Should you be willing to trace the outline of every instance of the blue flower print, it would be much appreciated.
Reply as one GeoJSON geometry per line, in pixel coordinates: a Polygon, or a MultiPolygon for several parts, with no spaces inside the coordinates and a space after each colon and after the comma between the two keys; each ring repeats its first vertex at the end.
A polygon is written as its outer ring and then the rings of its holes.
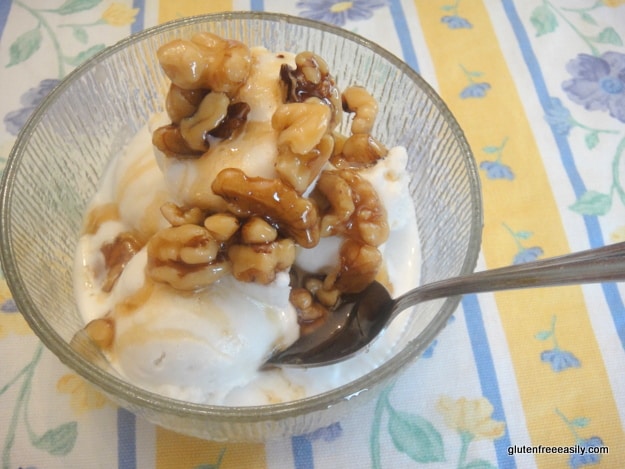
{"type": "Polygon", "coordinates": [[[566,65],[566,69],[572,75],[572,79],[565,81],[561,86],[572,101],[578,104],[583,105],[585,109],[593,111],[597,110],[609,112],[609,115],[625,123],[625,54],[617,52],[607,52],[598,57],[587,54],[580,54],[566,65]]]}
{"type": "Polygon", "coordinates": [[[386,7],[388,4],[388,0],[360,0],[346,1],[324,0],[302,0],[295,5],[299,8],[304,8],[299,14],[306,18],[321,21],[339,26],[343,26],[349,21],[360,21],[370,19],[373,15],[375,9],[386,7]]]}
{"type": "Polygon", "coordinates": [[[469,84],[460,92],[460,97],[464,99],[471,98],[483,98],[491,87],[489,83],[475,80],[484,74],[480,71],[470,70],[461,64],[460,63],[460,68],[461,68],[469,84]]]}
{"type": "Polygon", "coordinates": [[[513,260],[513,264],[521,264],[537,260],[543,253],[543,249],[538,246],[535,246],[527,248],[522,248],[515,256],[513,260]]]}
{"type": "Polygon", "coordinates": [[[487,92],[491,87],[490,83],[482,82],[477,83],[473,83],[468,86],[464,88],[460,94],[460,97],[464,99],[471,98],[481,98],[485,96],[487,92]]]}
{"type": "Polygon", "coordinates": [[[16,304],[13,298],[7,298],[1,303],[0,304],[0,312],[5,313],[17,313],[18,309],[16,304]]]}
{"type": "Polygon", "coordinates": [[[339,438],[342,434],[342,429],[341,424],[337,422],[325,427],[321,428],[314,431],[306,435],[305,435],[309,441],[322,440],[326,442],[331,442],[339,438]]]}
{"type": "Polygon", "coordinates": [[[581,448],[585,449],[584,454],[576,453],[571,455],[569,461],[569,466],[574,469],[577,469],[586,465],[594,465],[600,461],[600,454],[594,451],[593,452],[587,451],[591,448],[596,448],[604,446],[602,439],[596,435],[590,438],[581,440],[577,443],[581,448]]]}
{"type": "Polygon", "coordinates": [[[499,179],[514,180],[514,174],[509,166],[497,161],[484,161],[480,164],[480,168],[485,171],[488,179],[499,179]]]}
{"type": "Polygon", "coordinates": [[[451,29],[470,29],[474,26],[466,19],[456,15],[446,15],[441,18],[441,22],[447,25],[451,29]]]}
{"type": "Polygon", "coordinates": [[[32,113],[45,97],[60,81],[56,79],[43,79],[37,86],[26,91],[20,98],[20,103],[23,107],[17,110],[9,112],[4,118],[4,122],[8,132],[13,135],[17,135],[32,113]]]}
{"type": "Polygon", "coordinates": [[[578,358],[572,353],[561,349],[558,343],[556,335],[556,324],[557,318],[554,314],[552,318],[550,329],[541,331],[535,334],[535,339],[543,341],[551,341],[552,345],[551,349],[543,351],[540,355],[541,361],[550,365],[553,372],[559,373],[560,372],[570,368],[579,368],[581,364],[578,358]]]}
{"type": "Polygon", "coordinates": [[[575,120],[571,113],[563,104],[560,99],[551,96],[550,103],[546,110],[545,120],[549,123],[552,129],[555,133],[566,137],[575,126],[585,132],[585,141],[587,149],[594,149],[599,143],[601,134],[614,134],[619,132],[617,130],[594,128],[583,124],[575,120]]]}
{"type": "Polygon", "coordinates": [[[503,226],[513,239],[517,248],[517,252],[512,261],[513,264],[520,264],[533,261],[535,260],[543,254],[543,250],[540,246],[524,247],[523,242],[533,237],[533,232],[525,230],[516,231],[503,222],[503,226]]]}
{"type": "Polygon", "coordinates": [[[430,358],[433,356],[435,348],[438,343],[438,339],[434,339],[431,343],[421,355],[421,358],[430,358]]]}
{"type": "Polygon", "coordinates": [[[453,3],[444,5],[439,8],[447,13],[447,14],[441,18],[441,22],[447,25],[449,29],[470,29],[474,26],[465,18],[459,15],[458,11],[459,12],[461,0],[455,0],[453,3]]]}
{"type": "Polygon", "coordinates": [[[505,137],[500,145],[488,145],[482,148],[482,151],[491,157],[491,159],[480,162],[480,169],[486,172],[487,178],[493,180],[499,179],[508,180],[513,180],[515,177],[514,173],[511,167],[503,163],[502,160],[504,155],[504,151],[509,137],[505,137]]]}
{"type": "Polygon", "coordinates": [[[563,135],[567,136],[574,123],[571,113],[562,103],[560,99],[558,98],[551,97],[549,107],[546,111],[545,119],[557,134],[563,135]]]}
{"type": "Polygon", "coordinates": [[[583,438],[580,434],[581,429],[587,428],[591,423],[589,418],[582,416],[570,419],[556,407],[555,411],[566,426],[571,434],[575,443],[580,450],[572,454],[569,458],[569,467],[573,469],[578,469],[583,466],[589,465],[593,465],[599,462],[604,448],[604,444],[601,438],[597,436],[593,436],[589,438],[583,438]]]}
{"type": "MultiPolygon", "coordinates": [[[[435,348],[436,348],[438,343],[439,343],[438,339],[434,339],[421,355],[421,358],[431,358],[434,354],[435,348]]],[[[451,315],[447,321],[446,325],[450,325],[452,323],[456,320],[455,315],[451,315]]]]}
{"type": "Polygon", "coordinates": [[[540,356],[541,361],[550,364],[552,371],[556,372],[560,372],[570,368],[579,368],[581,365],[579,360],[570,352],[561,350],[556,348],[556,349],[543,351],[540,356]]]}

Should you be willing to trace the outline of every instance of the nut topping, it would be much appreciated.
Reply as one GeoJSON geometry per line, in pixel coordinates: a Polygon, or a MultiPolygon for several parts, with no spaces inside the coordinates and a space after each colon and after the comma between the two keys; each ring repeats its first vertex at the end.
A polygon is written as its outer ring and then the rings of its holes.
{"type": "Polygon", "coordinates": [[[155,234],[150,240],[147,245],[148,260],[147,273],[149,277],[156,281],[169,284],[173,287],[182,290],[194,290],[211,284],[230,270],[228,264],[218,260],[219,244],[204,227],[191,224],[187,224],[164,229],[155,234]]]}
{"type": "Polygon", "coordinates": [[[364,87],[357,86],[353,86],[345,89],[342,95],[342,106],[344,111],[351,113],[355,113],[351,127],[352,134],[367,134],[371,133],[378,109],[377,102],[364,87]]]}
{"type": "Polygon", "coordinates": [[[382,256],[379,250],[375,247],[356,240],[348,239],[342,245],[340,251],[340,264],[338,268],[326,278],[326,283],[330,283],[342,293],[357,293],[365,289],[370,283],[374,281],[379,271],[382,264],[382,256]]]}
{"type": "Polygon", "coordinates": [[[379,159],[383,158],[388,154],[388,150],[378,141],[369,134],[362,133],[352,135],[343,141],[340,152],[336,152],[331,158],[331,162],[338,168],[343,169],[355,169],[366,168],[375,165],[379,159]]]}
{"type": "Polygon", "coordinates": [[[242,43],[237,41],[224,39],[216,35],[207,32],[194,35],[190,41],[181,39],[174,40],[160,47],[157,52],[158,59],[165,73],[176,86],[185,89],[207,89],[217,92],[233,93],[244,83],[248,76],[251,64],[251,55],[248,47],[242,43]]]}
{"type": "Polygon", "coordinates": [[[179,124],[182,119],[193,115],[202,101],[204,97],[209,91],[208,89],[184,89],[179,87],[172,83],[166,98],[166,107],[167,113],[173,124],[179,124]]]}
{"type": "Polygon", "coordinates": [[[186,224],[195,224],[197,225],[202,223],[204,219],[204,213],[199,207],[193,207],[186,209],[182,208],[171,202],[168,202],[161,206],[160,211],[167,221],[173,226],[180,226],[186,224]]]}
{"type": "Polygon", "coordinates": [[[209,148],[208,134],[214,129],[225,119],[230,101],[227,95],[224,93],[211,92],[205,96],[194,114],[181,120],[180,125],[180,132],[183,138],[193,150],[204,152],[209,148]]]}
{"type": "Polygon", "coordinates": [[[316,205],[310,200],[302,197],[293,189],[278,179],[269,179],[258,177],[248,177],[240,169],[230,168],[221,171],[215,179],[212,185],[213,192],[222,197],[228,202],[230,211],[239,217],[259,216],[276,227],[283,236],[292,238],[295,242],[303,247],[313,247],[318,243],[319,237],[318,213],[316,205]]]}
{"type": "Polygon", "coordinates": [[[342,107],[340,97],[333,78],[329,73],[328,65],[321,57],[311,52],[301,52],[295,56],[296,69],[294,69],[286,64],[282,65],[280,72],[280,77],[284,83],[286,88],[286,103],[292,103],[303,102],[311,98],[316,98],[326,103],[331,108],[332,114],[331,124],[333,128],[340,122],[342,107]]]}
{"type": "Polygon", "coordinates": [[[192,149],[183,137],[178,126],[171,124],[158,128],[153,132],[152,141],[153,145],[163,152],[166,156],[181,159],[186,159],[199,158],[204,152],[192,149]]]}

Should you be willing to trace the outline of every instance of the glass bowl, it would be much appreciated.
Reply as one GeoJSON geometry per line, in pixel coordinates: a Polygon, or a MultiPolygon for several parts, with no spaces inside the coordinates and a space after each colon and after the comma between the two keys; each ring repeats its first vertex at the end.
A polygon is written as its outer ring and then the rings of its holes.
{"type": "Polygon", "coordinates": [[[380,104],[374,135],[387,146],[402,145],[408,149],[412,196],[415,203],[422,257],[420,282],[428,282],[473,271],[480,247],[482,220],[480,187],[476,167],[469,145],[451,113],[431,87],[406,64],[380,47],[352,33],[325,24],[283,15],[250,12],[217,14],[183,19],[148,29],[110,47],[71,73],[41,104],[22,131],[8,161],[2,181],[1,260],[10,290],[22,314],[43,343],[65,364],[101,390],[115,402],[151,422],[184,434],[214,440],[261,441],[309,432],[337,421],[349,410],[376,396],[378,391],[419,356],[442,329],[460,301],[456,298],[429,302],[417,307],[389,359],[371,372],[329,392],[287,403],[247,407],[212,406],[185,402],[150,393],[123,380],[106,362],[88,359],[69,344],[84,324],[74,298],[72,274],[73,260],[84,213],[107,163],[155,113],[162,112],[169,83],[155,58],[158,47],[174,38],[188,38],[195,32],[208,31],[252,45],[262,45],[271,50],[314,51],[326,60],[341,89],[353,83],[365,86],[380,104]]]}

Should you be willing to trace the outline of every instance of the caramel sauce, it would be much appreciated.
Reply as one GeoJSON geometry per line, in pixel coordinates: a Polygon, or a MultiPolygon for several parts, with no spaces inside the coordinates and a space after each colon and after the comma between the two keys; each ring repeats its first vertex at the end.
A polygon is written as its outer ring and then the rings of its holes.
{"type": "Polygon", "coordinates": [[[126,169],[117,184],[115,197],[118,201],[123,200],[127,192],[135,181],[146,175],[149,171],[153,169],[155,164],[152,158],[136,158],[126,169]]]}
{"type": "Polygon", "coordinates": [[[108,221],[117,221],[120,217],[118,204],[111,202],[93,208],[88,212],[83,229],[84,234],[92,235],[97,232],[102,224],[108,221]]]}
{"type": "Polygon", "coordinates": [[[138,290],[121,301],[114,307],[114,316],[127,316],[133,313],[147,303],[154,290],[154,283],[146,278],[144,285],[138,290]]]}
{"type": "Polygon", "coordinates": [[[101,290],[107,293],[111,291],[129,261],[141,248],[143,244],[131,233],[127,232],[120,233],[112,242],[103,244],[100,250],[104,256],[107,275],[104,283],[101,290]]]}

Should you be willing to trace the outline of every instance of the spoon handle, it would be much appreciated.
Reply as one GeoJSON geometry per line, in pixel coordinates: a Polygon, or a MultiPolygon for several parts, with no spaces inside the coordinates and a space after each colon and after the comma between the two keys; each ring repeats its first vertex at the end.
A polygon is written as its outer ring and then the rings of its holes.
{"type": "Polygon", "coordinates": [[[439,281],[424,285],[408,292],[395,300],[395,314],[410,306],[422,301],[471,293],[488,292],[526,288],[617,281],[625,280],[625,241],[602,247],[546,259],[487,270],[439,281]]]}

